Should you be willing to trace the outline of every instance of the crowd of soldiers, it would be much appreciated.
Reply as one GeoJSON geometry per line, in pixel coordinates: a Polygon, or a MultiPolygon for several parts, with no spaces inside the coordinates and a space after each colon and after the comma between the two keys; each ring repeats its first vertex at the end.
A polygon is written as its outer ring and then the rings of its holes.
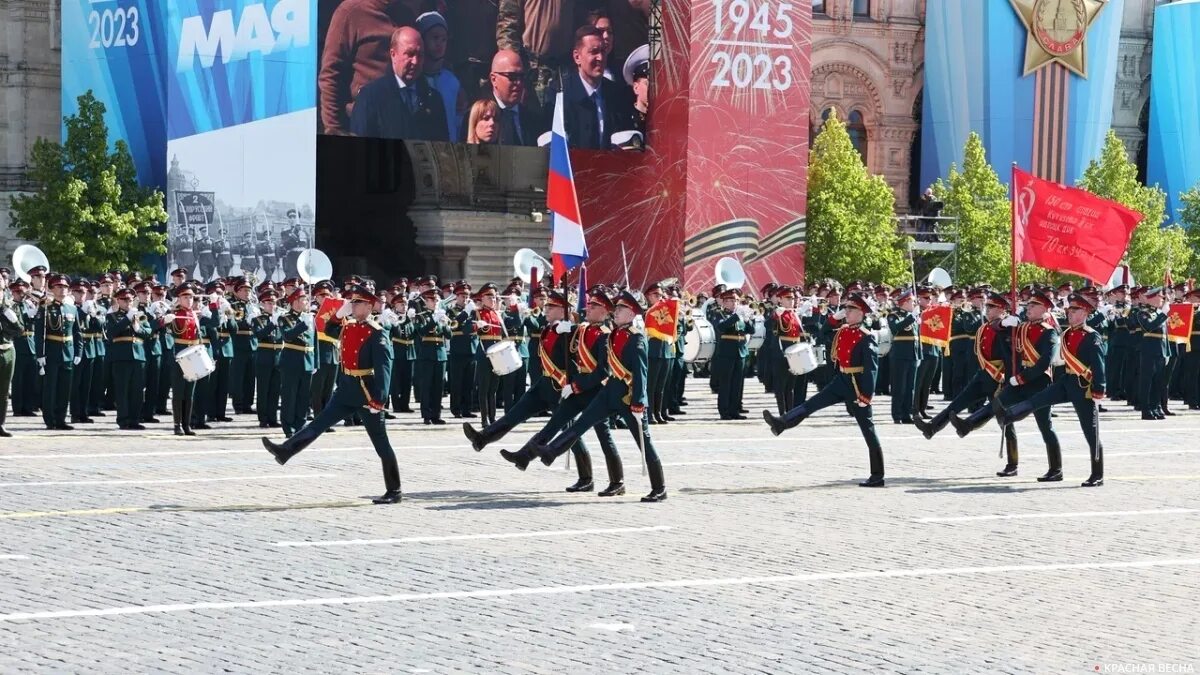
{"type": "Polygon", "coordinates": [[[276,243],[269,231],[245,232],[240,242],[231,240],[227,229],[219,228],[216,238],[210,237],[210,229],[206,224],[195,227],[177,226],[169,238],[167,255],[173,266],[188,270],[188,276],[204,283],[217,279],[231,279],[236,266],[241,276],[251,279],[277,282],[283,279],[297,277],[299,272],[297,262],[301,253],[312,246],[313,241],[298,221],[298,210],[288,209],[288,224],[281,232],[276,243]]]}
{"type": "Polygon", "coordinates": [[[234,420],[228,414],[254,415],[263,429],[279,429],[287,440],[263,442],[281,464],[338,424],[364,425],[383,463],[386,492],[380,503],[400,501],[399,474],[384,420],[417,413],[425,425],[446,425],[444,402],[477,452],[535,416],[546,421],[519,449],[500,454],[523,472],[535,458],[548,465],[570,450],[579,476],[568,492],[596,491],[585,435],[592,431],[605,457],[608,483],[599,496],[624,495],[626,479],[611,431],[627,428],[637,443],[652,485],[647,502],[666,499],[665,477],[647,427],[675,422],[686,413],[685,378],[707,376],[721,420],[747,419],[742,397],[747,379],[756,377],[777,405],[762,415],[776,436],[829,404],[844,403],[869,445],[870,473],[862,487],[884,486],[883,453],[874,425],[872,398],[888,393],[893,424],[913,424],[930,440],[950,424],[963,437],[995,418],[1004,430],[1007,461],[998,476],[1018,474],[1015,422],[1034,414],[1046,448],[1049,468],[1039,481],[1063,480],[1062,457],[1049,406],[1072,403],[1093,457],[1086,487],[1103,484],[1103,460],[1097,419],[1102,399],[1124,399],[1150,421],[1174,414],[1168,402],[1182,398],[1190,410],[1200,410],[1200,347],[1200,329],[1192,332],[1189,346],[1167,342],[1163,305],[1173,299],[1200,305],[1200,291],[1184,287],[1095,289],[1025,287],[1015,307],[1009,295],[984,286],[969,288],[899,288],[827,281],[804,288],[768,284],[757,299],[722,285],[693,298],[672,282],[636,290],[600,285],[584,291],[582,300],[546,285],[444,283],[432,275],[381,287],[354,275],[339,286],[328,280],[309,285],[295,277],[258,283],[243,275],[201,283],[179,266],[166,284],[134,274],[106,273],[93,280],[73,279],[35,266],[22,281],[0,268],[0,437],[12,435],[3,427],[10,381],[13,416],[40,416],[48,430],[70,430],[114,411],[120,430],[143,431],[169,414],[174,434],[188,436],[234,420]],[[944,345],[928,339],[921,313],[939,305],[950,307],[951,331],[944,345]],[[685,359],[685,344],[697,322],[709,322],[716,337],[710,357],[685,359]],[[209,376],[191,379],[175,358],[191,347],[205,350],[215,366],[209,376]],[[819,349],[820,363],[810,372],[796,372],[785,357],[790,347],[806,343],[819,349]],[[507,343],[518,362],[501,375],[489,360],[492,348],[507,343]],[[656,309],[675,299],[674,330],[664,329],[656,309]],[[949,404],[934,415],[930,395],[940,392],[949,404]]]}

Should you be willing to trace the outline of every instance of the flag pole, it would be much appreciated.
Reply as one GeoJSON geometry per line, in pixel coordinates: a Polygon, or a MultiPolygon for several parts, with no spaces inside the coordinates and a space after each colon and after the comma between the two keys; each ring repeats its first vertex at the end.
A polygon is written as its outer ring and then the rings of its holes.
{"type": "MultiPolygon", "coordinates": [[[[1010,234],[1010,302],[1014,315],[1018,315],[1017,268],[1016,236],[1017,220],[1019,216],[1017,209],[1017,197],[1016,178],[1017,162],[1012,162],[1011,187],[1013,197],[1011,206],[1012,212],[1012,230],[1010,234]]],[[[1016,327],[1012,329],[1011,350],[1011,364],[1010,379],[1017,370],[1017,358],[1016,327]]],[[[1003,457],[1007,438],[1002,429],[1000,453],[1003,457]]],[[[996,402],[999,403],[1000,391],[996,395],[996,402]]]]}

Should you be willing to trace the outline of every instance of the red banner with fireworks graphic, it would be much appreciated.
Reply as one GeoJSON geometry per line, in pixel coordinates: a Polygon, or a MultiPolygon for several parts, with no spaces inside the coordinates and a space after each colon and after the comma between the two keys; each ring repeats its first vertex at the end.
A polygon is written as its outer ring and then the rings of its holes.
{"type": "Polygon", "coordinates": [[[769,281],[795,283],[803,280],[811,27],[810,7],[806,3],[736,0],[662,0],[657,7],[661,43],[652,52],[650,111],[647,124],[647,149],[640,153],[571,151],[590,255],[589,272],[595,280],[618,281],[625,277],[624,249],[630,286],[637,287],[668,277],[680,277],[688,290],[697,291],[712,286],[716,260],[731,255],[742,263],[750,287],[757,288],[769,281]]]}

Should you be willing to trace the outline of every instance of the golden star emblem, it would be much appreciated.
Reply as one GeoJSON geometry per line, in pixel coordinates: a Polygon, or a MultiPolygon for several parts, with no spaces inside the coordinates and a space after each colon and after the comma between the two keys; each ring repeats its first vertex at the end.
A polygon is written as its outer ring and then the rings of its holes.
{"type": "Polygon", "coordinates": [[[1027,31],[1024,77],[1051,63],[1058,62],[1081,77],[1086,78],[1086,35],[1092,24],[1107,2],[1099,0],[1009,0],[1027,31]]]}

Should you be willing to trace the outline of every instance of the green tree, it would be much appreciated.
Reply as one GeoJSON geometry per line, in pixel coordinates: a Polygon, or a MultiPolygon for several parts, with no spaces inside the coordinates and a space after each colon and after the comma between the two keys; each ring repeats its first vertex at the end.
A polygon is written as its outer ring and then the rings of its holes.
{"type": "Polygon", "coordinates": [[[834,116],[830,116],[817,136],[810,152],[807,209],[806,269],[809,279],[832,278],[844,281],[859,279],[895,284],[903,282],[910,274],[904,250],[906,242],[898,233],[894,221],[894,194],[883,177],[870,175],[850,140],[844,124],[834,116]]]}
{"type": "Polygon", "coordinates": [[[139,269],[141,259],[148,254],[165,254],[166,235],[157,231],[156,226],[167,221],[162,192],[141,187],[137,182],[133,161],[125,141],[117,140],[109,153],[108,130],[103,118],[105,107],[89,91],[77,99],[79,113],[63,118],[67,131],[65,144],[40,138],[34,143],[29,162],[30,177],[42,187],[35,193],[11,198],[12,223],[19,237],[33,242],[44,251],[54,269],[75,273],[92,273],[111,268],[139,269]]]}
{"type": "Polygon", "coordinates": [[[1136,165],[1130,160],[1123,144],[1111,129],[1106,138],[1100,157],[1091,161],[1077,185],[1094,194],[1120,203],[1141,213],[1144,217],[1133,234],[1127,253],[1128,264],[1136,282],[1153,285],[1161,282],[1168,267],[1174,264],[1177,269],[1184,269],[1191,254],[1181,236],[1182,232],[1179,227],[1165,228],[1160,227],[1166,218],[1166,194],[1156,186],[1148,187],[1138,182],[1136,165]]]}
{"type": "Polygon", "coordinates": [[[1180,221],[1185,229],[1185,250],[1191,254],[1191,258],[1184,270],[1188,278],[1200,278],[1200,183],[1181,194],[1181,199],[1184,205],[1180,215],[1180,221]]]}

